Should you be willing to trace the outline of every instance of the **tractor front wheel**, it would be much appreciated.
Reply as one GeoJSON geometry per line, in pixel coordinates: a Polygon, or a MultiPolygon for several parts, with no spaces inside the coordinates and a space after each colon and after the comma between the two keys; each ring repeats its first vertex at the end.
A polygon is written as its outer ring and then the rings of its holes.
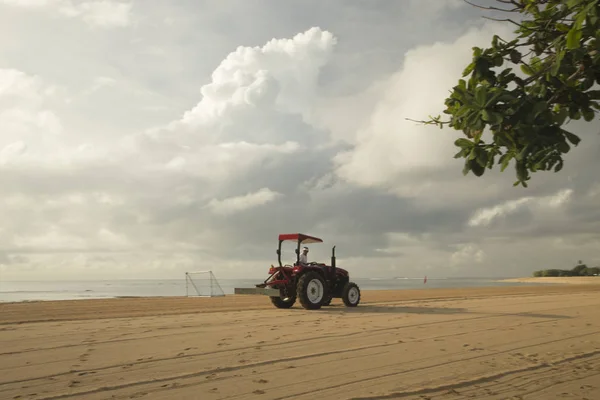
{"type": "Polygon", "coordinates": [[[297,297],[304,308],[311,310],[320,309],[324,302],[328,297],[325,281],[321,275],[313,271],[310,271],[301,276],[298,282],[297,289],[297,297]]]}
{"type": "Polygon", "coordinates": [[[344,287],[342,294],[342,299],[344,303],[347,307],[355,307],[359,304],[361,295],[360,294],[360,290],[358,286],[353,282],[348,282],[344,287]]]}

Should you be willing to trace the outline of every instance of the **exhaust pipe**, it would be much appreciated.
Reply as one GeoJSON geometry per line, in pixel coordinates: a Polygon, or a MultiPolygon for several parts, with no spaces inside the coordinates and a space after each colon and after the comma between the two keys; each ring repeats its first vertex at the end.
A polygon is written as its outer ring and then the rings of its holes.
{"type": "Polygon", "coordinates": [[[332,271],[333,277],[332,275],[332,280],[335,280],[336,276],[336,261],[335,250],[336,246],[333,246],[332,250],[331,263],[332,271]]]}

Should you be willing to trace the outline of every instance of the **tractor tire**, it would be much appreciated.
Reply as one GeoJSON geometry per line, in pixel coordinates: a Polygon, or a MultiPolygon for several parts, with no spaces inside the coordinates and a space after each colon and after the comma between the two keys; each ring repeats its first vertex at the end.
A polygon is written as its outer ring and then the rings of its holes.
{"type": "Polygon", "coordinates": [[[280,291],[281,297],[271,297],[270,295],[270,299],[273,305],[278,308],[283,309],[287,309],[291,308],[294,304],[296,300],[296,295],[285,297],[285,295],[281,289],[280,291]]]}
{"type": "Polygon", "coordinates": [[[359,287],[353,282],[348,282],[344,287],[342,294],[342,299],[345,306],[350,307],[355,307],[359,304],[361,295],[359,287]]]}
{"type": "Polygon", "coordinates": [[[316,272],[310,271],[300,277],[297,286],[297,297],[303,307],[308,310],[313,310],[320,309],[324,302],[329,296],[327,289],[326,283],[322,276],[316,272]]]}
{"type": "Polygon", "coordinates": [[[287,309],[291,308],[294,304],[296,300],[296,298],[295,297],[289,298],[284,299],[280,297],[270,297],[270,299],[273,305],[278,308],[283,309],[287,309]]]}

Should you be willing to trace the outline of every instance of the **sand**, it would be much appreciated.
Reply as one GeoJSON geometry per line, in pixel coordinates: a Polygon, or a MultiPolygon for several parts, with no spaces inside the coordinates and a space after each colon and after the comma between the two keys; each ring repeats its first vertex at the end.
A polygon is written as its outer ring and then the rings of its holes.
{"type": "Polygon", "coordinates": [[[525,283],[532,283],[555,284],[582,284],[589,285],[591,284],[600,285],[600,276],[578,276],[576,277],[536,277],[514,278],[501,280],[504,282],[525,283]]]}
{"type": "Polygon", "coordinates": [[[331,306],[318,311],[274,309],[263,296],[228,296],[224,298],[171,298],[62,301],[0,304],[0,399],[260,399],[414,399],[515,399],[600,399],[600,286],[564,285],[364,292],[360,307],[348,310],[336,298],[331,306]]]}

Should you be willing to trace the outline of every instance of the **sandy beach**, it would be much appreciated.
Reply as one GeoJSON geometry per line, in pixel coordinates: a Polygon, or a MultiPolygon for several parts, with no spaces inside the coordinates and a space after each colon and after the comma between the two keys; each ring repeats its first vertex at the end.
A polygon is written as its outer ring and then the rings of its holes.
{"type": "Polygon", "coordinates": [[[501,282],[526,283],[532,283],[555,284],[577,284],[592,285],[590,284],[600,285],[600,277],[594,276],[575,276],[571,277],[529,277],[517,278],[505,279],[501,282]]]}
{"type": "Polygon", "coordinates": [[[417,399],[421,400],[456,399],[600,399],[600,288],[597,284],[562,285],[363,292],[363,301],[357,309],[346,309],[337,298],[330,307],[317,311],[274,309],[264,296],[229,296],[222,298],[142,298],[16,303],[0,304],[0,399],[262,399],[417,399]]]}

